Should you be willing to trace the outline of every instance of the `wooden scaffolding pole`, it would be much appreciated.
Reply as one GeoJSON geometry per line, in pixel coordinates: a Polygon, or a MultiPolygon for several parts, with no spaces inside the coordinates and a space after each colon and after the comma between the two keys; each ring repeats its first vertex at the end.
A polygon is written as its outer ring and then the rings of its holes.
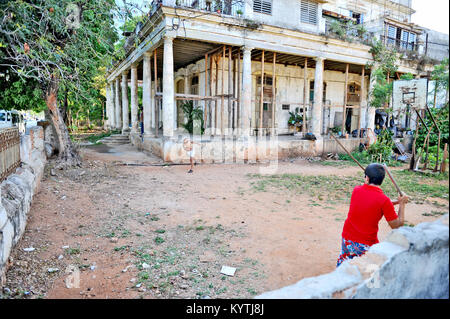
{"type": "Polygon", "coordinates": [[[275,126],[276,120],[275,122],[276,107],[277,109],[276,100],[276,59],[277,55],[276,52],[273,52],[273,70],[272,89],[272,123],[271,135],[274,136],[275,134],[275,126]]]}
{"type": "Polygon", "coordinates": [[[157,49],[155,49],[154,52],[154,76],[155,86],[154,84],[155,90],[154,102],[155,114],[155,137],[158,137],[159,123],[159,100],[156,99],[156,95],[158,91],[158,87],[157,80],[158,80],[157,75],[157,49]]]}
{"type": "MultiPolygon", "coordinates": [[[[216,68],[215,76],[215,96],[219,95],[218,94],[218,84],[219,66],[218,67],[220,56],[216,56],[215,59],[215,70],[216,68]]],[[[215,126],[214,135],[217,135],[218,125],[218,102],[219,101],[215,100],[215,126]]]]}
{"type": "MultiPolygon", "coordinates": [[[[210,95],[213,96],[213,61],[214,56],[211,56],[210,59],[210,70],[209,83],[210,83],[209,87],[210,91],[210,95]]],[[[215,99],[214,101],[210,101],[209,106],[209,127],[210,129],[213,128],[213,124],[212,113],[213,103],[215,103],[215,99]]],[[[210,134],[213,134],[212,130],[211,129],[210,134]]]]}
{"type": "Polygon", "coordinates": [[[221,75],[222,75],[221,92],[221,135],[224,136],[224,92],[225,72],[224,67],[226,50],[226,46],[224,44],[222,52],[221,75]]]}
{"type": "Polygon", "coordinates": [[[303,133],[306,133],[307,129],[306,124],[306,113],[308,90],[308,59],[306,56],[305,60],[304,73],[304,87],[303,106],[303,122],[302,129],[303,133]]]}
{"type": "Polygon", "coordinates": [[[232,48],[230,45],[228,48],[228,100],[228,120],[227,127],[228,131],[233,127],[232,106],[232,99],[231,99],[234,89],[232,85],[233,85],[232,78],[232,48]]]}
{"type": "MultiPolygon", "coordinates": [[[[209,53],[205,54],[205,86],[204,95],[205,97],[208,96],[208,54],[209,53]]],[[[208,101],[205,101],[204,108],[204,122],[205,128],[207,125],[207,111],[208,101]]],[[[185,93],[187,93],[186,91],[185,93]]]]}
{"type": "Polygon", "coordinates": [[[342,132],[342,136],[345,136],[346,132],[346,109],[348,96],[348,77],[349,69],[349,65],[347,62],[346,66],[345,81],[344,96],[343,115],[342,132]]]}
{"type": "Polygon", "coordinates": [[[263,121],[263,108],[264,100],[263,102],[264,94],[264,71],[265,64],[264,66],[265,60],[265,52],[266,51],[262,50],[261,69],[261,82],[260,103],[259,122],[259,126],[258,135],[261,136],[262,136],[263,121]]]}

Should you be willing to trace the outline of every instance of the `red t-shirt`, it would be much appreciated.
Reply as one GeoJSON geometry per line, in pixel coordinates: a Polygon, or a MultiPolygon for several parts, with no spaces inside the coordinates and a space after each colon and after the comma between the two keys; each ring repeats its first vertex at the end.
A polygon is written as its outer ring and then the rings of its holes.
{"type": "Polygon", "coordinates": [[[365,184],[364,185],[355,187],[352,194],[349,212],[343,228],[342,237],[348,240],[363,244],[370,245],[370,246],[379,242],[377,237],[378,229],[378,224],[384,214],[386,220],[389,222],[398,218],[397,214],[391,201],[383,192],[381,188],[365,184]]]}

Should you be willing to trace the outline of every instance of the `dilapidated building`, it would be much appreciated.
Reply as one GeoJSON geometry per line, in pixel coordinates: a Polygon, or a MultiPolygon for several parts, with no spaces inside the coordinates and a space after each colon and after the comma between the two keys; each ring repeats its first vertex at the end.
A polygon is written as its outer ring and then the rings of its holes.
{"type": "Polygon", "coordinates": [[[205,162],[249,161],[303,155],[320,155],[325,152],[334,152],[339,148],[327,133],[333,131],[350,137],[341,141],[351,150],[360,145],[360,138],[352,138],[352,133],[362,128],[368,133],[375,128],[375,109],[370,107],[371,69],[367,67],[373,60],[370,43],[374,37],[388,46],[395,46],[402,54],[397,74],[390,74],[390,80],[398,79],[403,73],[411,73],[417,78],[429,76],[435,62],[448,55],[448,40],[438,45],[428,40],[439,38],[436,33],[411,23],[411,0],[160,0],[154,2],[144,23],[138,25],[134,33],[128,37],[125,47],[126,55],[122,61],[118,61],[108,70],[107,105],[107,127],[129,135],[132,144],[161,156],[165,161],[180,162],[187,158],[183,147],[183,139],[190,134],[184,128],[187,119],[182,106],[187,100],[203,111],[204,131],[196,130],[193,135],[200,145],[195,146],[198,159],[205,162]],[[138,87],[142,87],[142,106],[138,101],[138,87]],[[131,101],[127,98],[131,88],[131,101]]]}

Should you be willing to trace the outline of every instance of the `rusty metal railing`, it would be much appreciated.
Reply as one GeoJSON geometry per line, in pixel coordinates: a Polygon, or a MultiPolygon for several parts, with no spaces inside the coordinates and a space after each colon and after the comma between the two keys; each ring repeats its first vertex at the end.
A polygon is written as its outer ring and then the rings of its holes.
{"type": "Polygon", "coordinates": [[[16,168],[20,166],[21,161],[20,156],[20,137],[18,128],[9,128],[5,129],[0,129],[0,182],[7,178],[16,168]]]}

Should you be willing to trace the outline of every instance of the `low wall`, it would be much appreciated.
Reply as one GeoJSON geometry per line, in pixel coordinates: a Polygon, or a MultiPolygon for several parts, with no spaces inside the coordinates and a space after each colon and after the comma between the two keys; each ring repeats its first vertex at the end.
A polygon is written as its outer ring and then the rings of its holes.
{"type": "MultiPolygon", "coordinates": [[[[194,141],[198,143],[194,147],[195,158],[197,162],[206,163],[249,163],[269,161],[277,159],[282,160],[292,158],[321,156],[328,153],[346,153],[334,140],[331,140],[327,138],[314,141],[306,140],[292,136],[282,136],[274,138],[252,136],[245,138],[241,137],[235,138],[216,136],[202,136],[202,140],[200,137],[194,137],[194,141]]],[[[189,156],[183,147],[183,140],[190,137],[187,135],[180,135],[170,139],[164,138],[157,138],[141,137],[137,134],[130,134],[130,142],[139,149],[153,154],[162,158],[165,162],[172,163],[189,163],[189,156]]],[[[342,143],[350,152],[358,149],[360,143],[360,139],[341,139],[342,143]]]]}
{"type": "Polygon", "coordinates": [[[392,231],[385,241],[371,247],[365,255],[345,262],[333,272],[316,277],[304,279],[293,285],[259,295],[255,299],[306,299],[313,298],[346,299],[350,298],[363,299],[449,299],[449,214],[434,222],[420,224],[415,227],[405,227],[392,231]]]}
{"type": "Polygon", "coordinates": [[[10,252],[19,241],[25,230],[28,214],[33,196],[37,190],[44,170],[46,159],[44,148],[44,132],[42,127],[31,127],[28,135],[22,136],[20,144],[21,166],[5,180],[0,185],[0,286],[3,286],[5,279],[5,273],[7,269],[10,252]]]}

